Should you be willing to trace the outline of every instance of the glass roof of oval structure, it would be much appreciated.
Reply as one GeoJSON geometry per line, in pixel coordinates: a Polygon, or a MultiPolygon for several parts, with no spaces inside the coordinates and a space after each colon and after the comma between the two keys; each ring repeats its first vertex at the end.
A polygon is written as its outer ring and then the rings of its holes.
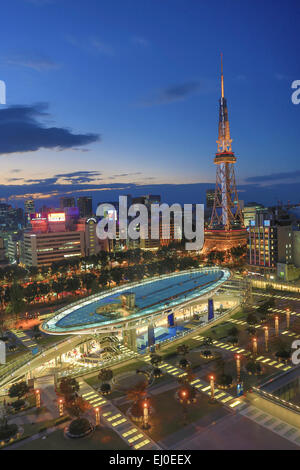
{"type": "Polygon", "coordinates": [[[46,332],[54,334],[79,333],[85,329],[100,328],[104,326],[111,326],[150,315],[157,312],[176,307],[183,303],[192,300],[213,290],[227,280],[230,276],[229,270],[202,268],[197,270],[146,279],[140,282],[116,288],[87,298],[60,310],[49,320],[44,323],[42,329],[46,332]],[[124,310],[122,303],[127,296],[134,298],[134,307],[124,310]]]}

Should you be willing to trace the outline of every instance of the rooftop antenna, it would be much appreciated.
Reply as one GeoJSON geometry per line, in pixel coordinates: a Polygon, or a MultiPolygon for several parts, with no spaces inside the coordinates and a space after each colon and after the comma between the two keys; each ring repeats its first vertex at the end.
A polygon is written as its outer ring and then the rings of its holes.
{"type": "Polygon", "coordinates": [[[223,53],[221,53],[221,95],[223,99],[224,97],[224,85],[223,68],[223,53]]]}

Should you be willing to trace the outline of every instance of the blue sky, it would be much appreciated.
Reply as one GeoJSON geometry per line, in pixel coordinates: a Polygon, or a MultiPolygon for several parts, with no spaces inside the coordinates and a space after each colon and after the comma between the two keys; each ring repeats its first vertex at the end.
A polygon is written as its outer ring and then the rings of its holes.
{"type": "Polygon", "coordinates": [[[0,197],[33,195],[37,198],[45,194],[53,200],[63,193],[92,194],[96,202],[123,193],[161,192],[168,202],[201,202],[205,188],[213,184],[215,175],[213,159],[216,148],[221,50],[224,56],[225,92],[228,101],[233,147],[238,159],[236,170],[242,199],[253,200],[259,196],[264,203],[271,203],[281,199],[297,200],[297,190],[300,179],[299,147],[300,107],[291,103],[291,82],[300,78],[299,51],[300,6],[298,1],[266,0],[209,0],[11,0],[2,7],[0,78],[5,81],[7,89],[7,106],[0,105],[0,148],[2,167],[0,186],[0,197]]]}

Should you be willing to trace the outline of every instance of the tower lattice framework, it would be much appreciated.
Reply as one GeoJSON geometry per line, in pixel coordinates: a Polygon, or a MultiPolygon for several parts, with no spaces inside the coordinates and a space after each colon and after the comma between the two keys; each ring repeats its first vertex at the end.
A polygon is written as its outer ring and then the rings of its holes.
{"type": "Polygon", "coordinates": [[[232,150],[228,114],[227,102],[224,95],[223,59],[221,54],[221,94],[219,116],[218,149],[214,161],[217,166],[216,175],[216,182],[214,203],[209,228],[211,231],[212,229],[230,231],[238,228],[244,229],[243,217],[238,198],[236,186],[234,166],[236,158],[232,150]]]}

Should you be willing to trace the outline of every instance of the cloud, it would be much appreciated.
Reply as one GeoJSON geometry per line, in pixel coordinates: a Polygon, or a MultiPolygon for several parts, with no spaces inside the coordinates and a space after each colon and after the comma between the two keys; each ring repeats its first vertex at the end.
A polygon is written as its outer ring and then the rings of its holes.
{"type": "Polygon", "coordinates": [[[40,119],[50,115],[47,112],[48,104],[35,104],[30,106],[20,105],[12,106],[4,109],[0,109],[0,154],[5,154],[35,151],[42,148],[60,150],[70,149],[96,142],[100,140],[100,134],[75,134],[69,129],[58,127],[47,127],[40,119]]]}
{"type": "MultiPolygon", "coordinates": [[[[23,184],[14,184],[0,185],[0,198],[8,199],[12,201],[17,200],[22,200],[33,197],[37,201],[47,200],[47,205],[54,206],[58,203],[58,197],[65,195],[92,195],[95,203],[99,202],[117,200],[119,195],[131,194],[135,196],[149,194],[160,194],[163,201],[171,204],[175,202],[183,204],[188,203],[205,203],[206,190],[214,187],[214,183],[175,184],[171,184],[137,183],[122,183],[118,182],[114,183],[96,184],[78,184],[70,185],[55,183],[49,183],[50,179],[46,179],[47,183],[23,184]]],[[[299,183],[282,183],[266,186],[260,186],[256,184],[250,184],[239,186],[238,189],[243,194],[242,198],[246,203],[250,201],[256,201],[266,205],[272,205],[276,204],[278,199],[286,201],[298,202],[297,197],[299,187],[299,183]]]]}
{"type": "Polygon", "coordinates": [[[109,179],[114,179],[120,177],[124,177],[133,176],[140,175],[143,173],[139,172],[135,172],[133,173],[129,173],[117,174],[109,177],[109,179]]]}
{"type": "MultiPolygon", "coordinates": [[[[57,174],[51,177],[47,178],[30,179],[24,180],[24,185],[44,185],[48,186],[48,192],[51,185],[55,185],[59,184],[60,185],[77,184],[77,185],[94,182],[100,180],[99,176],[101,175],[101,172],[94,170],[87,170],[83,171],[78,171],[74,172],[57,174]]],[[[13,178],[9,181],[15,180],[16,181],[21,178],[13,178]]]]}
{"type": "Polygon", "coordinates": [[[291,172],[287,172],[275,173],[267,175],[254,176],[246,178],[245,181],[251,183],[256,183],[272,181],[285,180],[292,180],[299,179],[300,177],[300,170],[298,170],[291,172]]]}
{"type": "Polygon", "coordinates": [[[72,35],[67,35],[66,38],[67,42],[73,46],[78,48],[88,53],[95,53],[108,56],[113,56],[115,52],[113,46],[107,43],[96,37],[89,38],[85,39],[80,39],[72,35]]]}
{"type": "Polygon", "coordinates": [[[280,73],[276,73],[275,76],[275,78],[279,81],[286,81],[290,80],[290,77],[288,75],[280,73]]]}
{"type": "Polygon", "coordinates": [[[153,98],[142,103],[141,104],[145,106],[159,105],[163,104],[167,104],[171,103],[185,100],[189,96],[196,93],[201,89],[201,85],[200,81],[192,81],[167,87],[156,94],[153,98]]]}
{"type": "Polygon", "coordinates": [[[93,181],[103,179],[98,177],[101,175],[101,172],[92,170],[94,171],[80,171],[55,175],[57,179],[57,180],[61,179],[66,182],[74,184],[79,184],[88,183],[93,181]]]}
{"type": "Polygon", "coordinates": [[[36,71],[44,71],[53,70],[59,68],[59,64],[56,63],[50,59],[46,57],[40,55],[28,54],[22,55],[16,55],[11,57],[6,60],[7,64],[12,66],[23,67],[32,69],[36,71]]]}
{"type": "Polygon", "coordinates": [[[96,38],[92,39],[90,41],[91,46],[99,53],[105,55],[111,56],[114,55],[114,50],[112,46],[96,38]]]}
{"type": "Polygon", "coordinates": [[[136,45],[144,47],[148,47],[150,45],[150,41],[146,39],[143,37],[137,36],[133,36],[132,38],[132,42],[136,45]]]}

